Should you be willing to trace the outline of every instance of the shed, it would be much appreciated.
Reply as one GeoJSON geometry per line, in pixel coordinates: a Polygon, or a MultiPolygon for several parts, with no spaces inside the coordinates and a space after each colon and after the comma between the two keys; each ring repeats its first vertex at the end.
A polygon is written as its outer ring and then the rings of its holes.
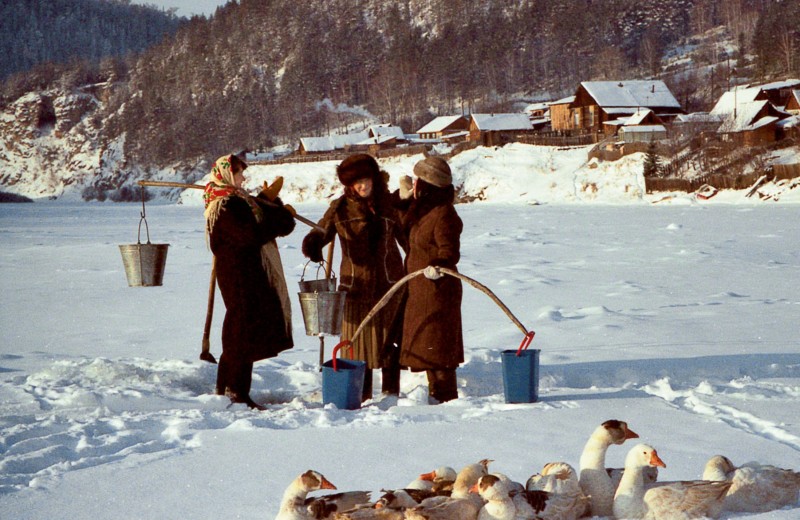
{"type": "Polygon", "coordinates": [[[515,140],[517,135],[530,133],[534,130],[532,124],[527,114],[521,113],[501,113],[499,114],[472,114],[470,125],[470,141],[480,141],[484,146],[491,146],[502,145],[515,140]]]}
{"type": "Polygon", "coordinates": [[[666,128],[662,125],[637,125],[635,126],[624,126],[619,129],[619,133],[620,139],[625,143],[644,142],[648,142],[663,140],[667,138],[667,133],[666,128]]]}

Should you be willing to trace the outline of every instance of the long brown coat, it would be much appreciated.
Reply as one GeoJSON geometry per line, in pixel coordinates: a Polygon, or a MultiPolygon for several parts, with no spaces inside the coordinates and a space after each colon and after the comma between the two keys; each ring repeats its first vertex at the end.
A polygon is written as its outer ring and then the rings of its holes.
{"type": "Polygon", "coordinates": [[[276,356],[282,351],[292,347],[291,326],[287,326],[278,293],[270,283],[262,261],[262,246],[277,237],[288,235],[295,227],[294,217],[277,200],[277,206],[260,204],[263,214],[262,222],[257,222],[252,209],[244,199],[232,195],[220,212],[210,235],[210,247],[216,258],[217,281],[226,309],[222,333],[222,346],[224,353],[250,361],[255,361],[276,356]]]}
{"type": "MultiPolygon", "coordinates": [[[[464,360],[461,311],[462,287],[460,279],[446,275],[435,281],[420,275],[408,281],[408,298],[406,303],[400,364],[413,370],[454,369],[464,360]]],[[[407,273],[412,273],[431,264],[456,270],[456,265],[460,258],[460,240],[463,224],[452,203],[442,200],[409,215],[409,253],[406,260],[407,273]]]]}
{"type": "MultiPolygon", "coordinates": [[[[375,183],[376,197],[382,198],[372,211],[367,202],[356,197],[345,195],[333,201],[318,225],[326,230],[317,241],[323,246],[338,236],[341,247],[341,261],[339,269],[339,290],[347,292],[341,338],[350,339],[367,314],[388,290],[404,275],[403,262],[397,242],[404,243],[404,238],[396,212],[383,185],[375,183]]],[[[400,293],[368,323],[353,344],[353,357],[366,362],[368,368],[380,368],[390,366],[392,357],[390,330],[399,308],[400,298],[400,293]]],[[[313,230],[310,234],[319,233],[313,230]]]]}

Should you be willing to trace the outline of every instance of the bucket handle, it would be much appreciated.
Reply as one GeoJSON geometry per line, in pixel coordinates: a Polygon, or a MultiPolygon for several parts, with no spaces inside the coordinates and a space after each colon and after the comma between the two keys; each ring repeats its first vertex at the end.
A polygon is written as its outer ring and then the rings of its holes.
{"type": "MultiPolygon", "coordinates": [[[[319,262],[317,266],[317,270],[315,275],[319,280],[319,270],[325,266],[328,262],[324,261],[319,262]]],[[[304,281],[305,272],[307,267],[311,260],[308,260],[304,265],[303,271],[301,275],[301,282],[304,281]]],[[[331,268],[329,263],[331,277],[325,279],[335,279],[335,271],[331,268]]]]}
{"type": "Polygon", "coordinates": [[[535,331],[531,330],[531,331],[527,332],[520,345],[516,353],[517,357],[521,356],[522,351],[527,349],[533,339],[535,335],[535,331]]]}
{"type": "Polygon", "coordinates": [[[337,366],[337,352],[342,348],[346,348],[350,350],[350,358],[352,359],[353,352],[352,351],[352,344],[350,340],[343,340],[334,347],[332,354],[332,366],[334,371],[338,371],[337,366]]]}
{"type": "Polygon", "coordinates": [[[142,222],[144,222],[146,231],[147,240],[147,244],[151,244],[149,233],[149,227],[146,220],[145,203],[145,187],[141,185],[141,195],[142,209],[140,213],[140,219],[138,227],[137,240],[137,244],[141,244],[141,230],[142,222]]]}

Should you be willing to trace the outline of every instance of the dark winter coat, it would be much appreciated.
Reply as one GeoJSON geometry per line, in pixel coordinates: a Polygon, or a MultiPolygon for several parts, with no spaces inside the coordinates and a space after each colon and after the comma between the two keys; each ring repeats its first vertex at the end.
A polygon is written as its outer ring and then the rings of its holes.
{"type": "MultiPolygon", "coordinates": [[[[376,200],[370,208],[369,202],[351,194],[343,195],[332,203],[318,224],[325,232],[311,231],[304,240],[304,252],[319,254],[323,247],[338,235],[341,248],[341,262],[339,268],[339,290],[347,292],[341,338],[349,339],[371,309],[396,282],[404,275],[403,262],[398,242],[405,243],[398,216],[384,183],[375,182],[374,187],[376,200]]],[[[386,344],[394,339],[389,337],[393,320],[399,309],[401,295],[397,296],[367,324],[354,343],[354,358],[366,361],[369,368],[389,367],[392,358],[386,344]]]]}
{"type": "MultiPolygon", "coordinates": [[[[435,281],[420,275],[408,281],[408,298],[406,303],[400,364],[413,370],[454,369],[464,361],[461,309],[462,285],[459,279],[446,275],[435,281]]],[[[460,240],[463,224],[453,205],[453,190],[449,189],[436,189],[425,198],[414,202],[408,212],[405,223],[409,238],[409,251],[406,261],[407,272],[411,273],[432,265],[444,267],[455,270],[460,257],[460,240]]]]}
{"type": "Polygon", "coordinates": [[[219,214],[210,235],[210,247],[215,256],[217,281],[226,309],[222,333],[222,346],[224,353],[244,359],[251,362],[276,356],[282,351],[292,347],[291,324],[286,324],[277,290],[270,284],[262,262],[261,247],[277,237],[288,235],[295,227],[294,217],[283,206],[279,199],[273,205],[258,202],[264,214],[261,222],[257,222],[251,207],[243,198],[231,196],[219,214]]]}

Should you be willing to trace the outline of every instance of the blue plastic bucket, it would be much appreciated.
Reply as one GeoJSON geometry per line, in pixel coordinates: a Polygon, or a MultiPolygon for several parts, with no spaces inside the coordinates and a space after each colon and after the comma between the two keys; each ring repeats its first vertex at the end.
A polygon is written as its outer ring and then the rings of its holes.
{"type": "Polygon", "coordinates": [[[340,359],[335,359],[335,353],[333,359],[322,364],[322,396],[324,405],[331,403],[340,409],[354,410],[361,408],[361,401],[366,363],[362,361],[340,359]]]}
{"type": "Polygon", "coordinates": [[[539,372],[539,360],[541,349],[527,349],[534,336],[534,332],[529,332],[523,340],[519,348],[515,350],[505,350],[501,352],[501,357],[503,372],[503,379],[505,403],[533,403],[538,401],[539,372]]]}

